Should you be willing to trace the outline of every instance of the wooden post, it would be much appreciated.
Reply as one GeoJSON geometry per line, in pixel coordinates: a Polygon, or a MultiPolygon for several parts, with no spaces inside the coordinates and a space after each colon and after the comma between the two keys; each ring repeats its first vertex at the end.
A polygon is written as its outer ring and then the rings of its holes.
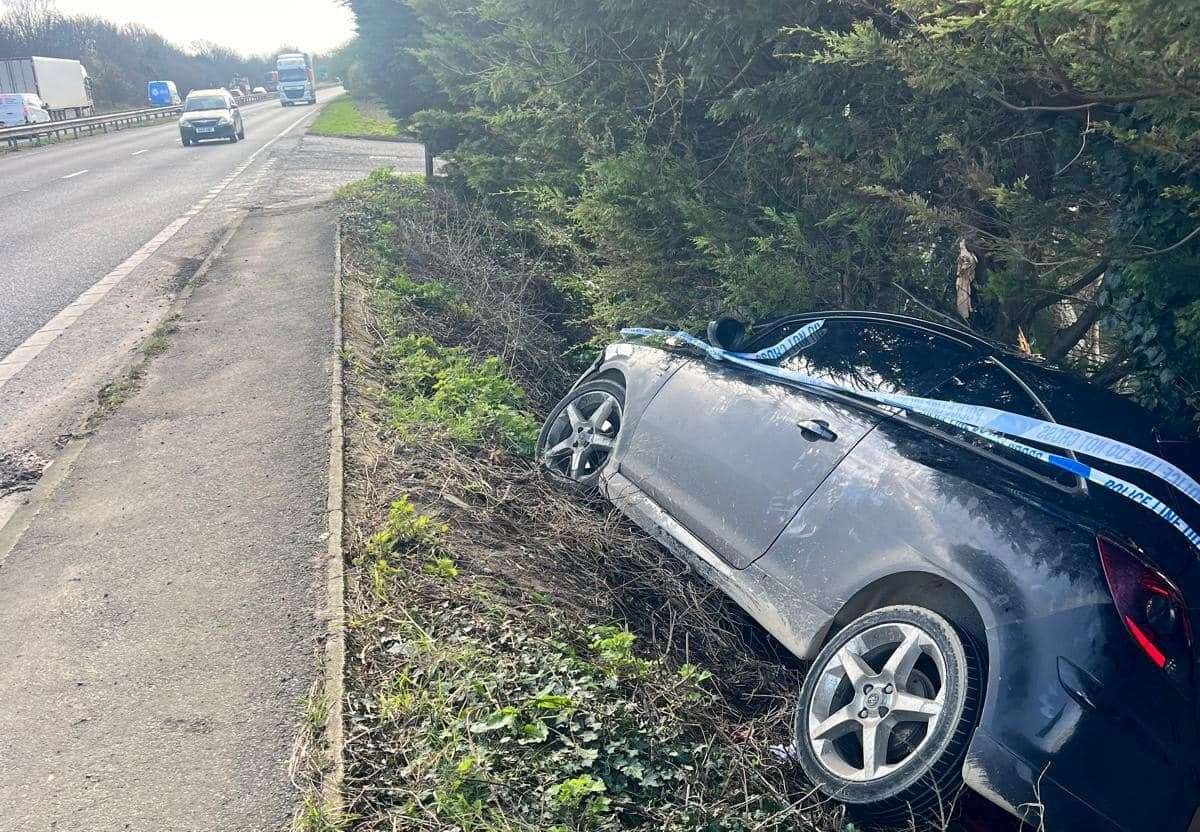
{"type": "Polygon", "coordinates": [[[423,145],[425,169],[425,173],[426,183],[431,182],[434,172],[433,156],[430,152],[427,145],[423,145]]]}

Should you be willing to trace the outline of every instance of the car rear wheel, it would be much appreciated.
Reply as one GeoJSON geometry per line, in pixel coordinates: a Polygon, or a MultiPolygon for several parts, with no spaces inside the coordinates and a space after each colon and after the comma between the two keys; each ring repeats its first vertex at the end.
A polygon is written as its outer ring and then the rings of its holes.
{"type": "Polygon", "coordinates": [[[981,663],[972,641],[939,614],[920,606],[889,606],[865,614],[835,634],[818,655],[804,681],[795,715],[795,755],[806,775],[824,794],[848,804],[852,812],[874,823],[898,824],[946,817],[962,784],[962,762],[981,709],[981,663]]]}
{"type": "Polygon", "coordinates": [[[625,388],[614,380],[598,379],[580,385],[554,407],[543,426],[537,443],[537,457],[542,470],[553,482],[583,491],[593,491],[598,485],[599,477],[615,446],[621,426],[625,397],[625,388]]]}

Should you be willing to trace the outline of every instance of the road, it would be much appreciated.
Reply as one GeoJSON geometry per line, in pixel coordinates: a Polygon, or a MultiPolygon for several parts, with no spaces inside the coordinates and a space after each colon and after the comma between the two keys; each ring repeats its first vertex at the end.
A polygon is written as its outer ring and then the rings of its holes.
{"type": "Polygon", "coordinates": [[[304,135],[322,105],[343,92],[334,88],[322,90],[319,107],[283,108],[273,101],[243,107],[247,139],[236,144],[214,143],[183,149],[174,123],[143,127],[0,156],[0,401],[0,526],[4,523],[68,438],[86,430],[103,387],[125,374],[149,336],[171,311],[180,293],[239,215],[280,203],[329,198],[337,187],[383,165],[421,171],[423,152],[419,145],[396,142],[365,142],[304,135]]]}
{"type": "Polygon", "coordinates": [[[291,125],[312,115],[312,108],[285,108],[273,101],[243,107],[247,139],[234,145],[218,142],[183,149],[175,122],[126,130],[52,146],[18,151],[0,160],[0,284],[0,358],[6,355],[172,221],[183,214],[214,186],[291,125]]]}

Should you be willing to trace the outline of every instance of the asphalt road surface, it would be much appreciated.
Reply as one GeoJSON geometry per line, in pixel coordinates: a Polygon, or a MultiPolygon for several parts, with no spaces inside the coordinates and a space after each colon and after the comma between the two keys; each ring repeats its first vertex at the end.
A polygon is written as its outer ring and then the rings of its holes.
{"type": "MultiPolygon", "coordinates": [[[[202,197],[208,190],[292,124],[312,115],[313,107],[281,107],[277,100],[242,107],[247,139],[236,144],[213,142],[184,149],[175,122],[135,128],[41,148],[23,149],[0,158],[0,332],[0,359],[202,197]]],[[[322,91],[326,99],[334,91],[322,91]]]]}

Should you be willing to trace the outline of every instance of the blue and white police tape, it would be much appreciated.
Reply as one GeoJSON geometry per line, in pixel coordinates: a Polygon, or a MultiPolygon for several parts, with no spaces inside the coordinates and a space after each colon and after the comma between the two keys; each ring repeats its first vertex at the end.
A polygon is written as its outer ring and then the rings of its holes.
{"type": "Polygon", "coordinates": [[[751,353],[731,352],[717,348],[686,333],[644,328],[628,328],[620,330],[623,337],[648,337],[661,336],[669,338],[676,338],[703,349],[715,358],[731,356],[750,361],[771,361],[779,359],[794,349],[807,347],[816,340],[817,333],[824,326],[824,320],[817,320],[802,327],[773,346],[751,353]]]}
{"type": "Polygon", "coordinates": [[[817,319],[771,347],[751,353],[738,353],[718,348],[687,333],[640,328],[622,329],[622,337],[661,336],[695,347],[716,360],[724,360],[781,380],[821,388],[862,398],[959,427],[983,438],[1077,475],[1143,506],[1169,522],[1200,551],[1200,536],[1170,507],[1138,486],[1078,461],[1017,442],[1012,437],[1024,439],[1144,471],[1176,488],[1200,505],[1200,483],[1173,464],[1139,448],[1083,430],[985,406],[971,405],[927,398],[848,389],[818,378],[763,362],[778,359],[794,349],[811,344],[824,322],[817,319]]]}

